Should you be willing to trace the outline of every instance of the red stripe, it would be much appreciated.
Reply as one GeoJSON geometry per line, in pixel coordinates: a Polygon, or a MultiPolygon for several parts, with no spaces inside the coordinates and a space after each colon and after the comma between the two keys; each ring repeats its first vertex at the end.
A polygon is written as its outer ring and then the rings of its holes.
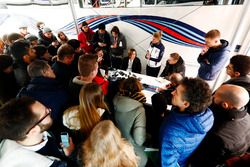
{"type": "Polygon", "coordinates": [[[163,31],[163,32],[167,32],[166,33],[175,37],[176,37],[176,38],[191,44],[198,46],[204,46],[204,44],[201,44],[192,40],[189,39],[174,31],[164,26],[157,24],[156,23],[144,20],[140,20],[136,19],[137,21],[145,23],[153,26],[163,31]]]}
{"type": "Polygon", "coordinates": [[[87,20],[88,25],[89,24],[93,22],[102,18],[110,17],[108,16],[98,16],[96,17],[95,17],[89,20],[87,20]]]}

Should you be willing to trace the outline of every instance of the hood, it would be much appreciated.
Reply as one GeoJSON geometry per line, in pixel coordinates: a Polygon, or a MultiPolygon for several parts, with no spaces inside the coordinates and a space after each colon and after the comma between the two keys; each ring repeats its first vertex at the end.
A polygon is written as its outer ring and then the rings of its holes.
{"type": "Polygon", "coordinates": [[[176,64],[177,66],[180,65],[184,64],[184,61],[182,57],[179,57],[179,59],[176,64]]]}
{"type": "Polygon", "coordinates": [[[129,112],[143,106],[143,104],[129,97],[124,96],[116,95],[113,101],[114,105],[114,107],[115,111],[120,112],[129,112]]]}
{"type": "Polygon", "coordinates": [[[84,85],[85,84],[81,79],[80,81],[80,76],[77,76],[73,78],[72,82],[78,85],[84,85]]]}
{"type": "Polygon", "coordinates": [[[231,47],[230,49],[229,44],[229,42],[225,40],[222,39],[220,40],[222,45],[220,46],[222,47],[214,48],[210,48],[209,50],[213,52],[217,52],[217,51],[221,52],[225,52],[226,51],[230,52],[231,47]]]}
{"type": "Polygon", "coordinates": [[[63,125],[68,128],[72,130],[79,130],[80,128],[80,122],[78,118],[78,106],[73,106],[75,107],[72,107],[68,109],[65,112],[64,110],[63,119],[63,125]]]}

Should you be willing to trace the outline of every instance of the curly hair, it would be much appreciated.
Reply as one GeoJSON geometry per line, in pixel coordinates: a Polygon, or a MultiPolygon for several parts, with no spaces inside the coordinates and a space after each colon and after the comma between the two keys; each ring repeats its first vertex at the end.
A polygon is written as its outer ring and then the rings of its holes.
{"type": "Polygon", "coordinates": [[[208,84],[203,80],[199,78],[184,78],[181,84],[185,89],[185,90],[183,93],[183,100],[185,100],[189,102],[190,104],[188,108],[189,111],[193,113],[198,112],[204,111],[211,103],[212,101],[212,92],[208,84]]]}
{"type": "Polygon", "coordinates": [[[138,157],[136,156],[134,151],[132,145],[127,142],[126,140],[121,137],[121,133],[120,132],[111,121],[107,120],[106,121],[102,121],[96,125],[94,129],[92,131],[89,137],[84,143],[81,148],[79,157],[81,158],[84,166],[87,167],[101,166],[104,167],[137,167],[138,165],[138,157]]]}

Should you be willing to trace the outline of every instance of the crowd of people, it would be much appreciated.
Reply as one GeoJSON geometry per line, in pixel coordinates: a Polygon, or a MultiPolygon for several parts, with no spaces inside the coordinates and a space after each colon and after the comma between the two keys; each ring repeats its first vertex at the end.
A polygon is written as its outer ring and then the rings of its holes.
{"type": "Polygon", "coordinates": [[[186,69],[184,59],[176,52],[170,54],[163,70],[160,74],[165,48],[161,40],[162,32],[154,32],[149,48],[145,49],[145,59],[140,60],[135,49],[129,48],[126,55],[127,44],[125,35],[122,34],[117,26],[113,26],[110,33],[106,31],[105,25],[101,23],[95,33],[84,20],[81,25],[78,39],[69,39],[65,33],[61,31],[54,35],[51,29],[42,22],[37,22],[38,34],[34,35],[28,32],[27,26],[21,25],[20,32],[4,35],[0,41],[0,152],[0,166],[11,167],[15,166],[72,167],[80,166],[89,167],[136,167],[155,166],[169,167],[202,166],[215,167],[220,165],[229,166],[248,166],[250,159],[250,112],[249,108],[250,82],[250,57],[245,55],[229,56],[230,49],[228,41],[221,39],[219,30],[211,30],[205,34],[205,44],[197,60],[200,65],[197,78],[184,77],[186,69]],[[160,76],[171,82],[163,88],[158,88],[156,93],[152,97],[152,105],[148,106],[141,82],[136,78],[131,77],[119,80],[109,81],[107,71],[111,68],[137,73],[141,73],[142,68],[141,61],[147,62],[146,75],[155,77],[160,76]],[[230,78],[226,81],[216,90],[212,93],[210,81],[215,80],[229,59],[226,71],[230,78]],[[155,147],[159,149],[154,160],[145,152],[145,147],[155,147]],[[66,141],[61,135],[67,134],[66,141]],[[171,104],[171,109],[166,108],[171,104]]]}

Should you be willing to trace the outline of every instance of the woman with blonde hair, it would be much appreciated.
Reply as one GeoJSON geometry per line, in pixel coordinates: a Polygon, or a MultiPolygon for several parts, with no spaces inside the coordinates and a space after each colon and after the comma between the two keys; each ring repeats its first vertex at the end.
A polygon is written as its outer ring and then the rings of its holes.
{"type": "Polygon", "coordinates": [[[73,132],[73,139],[74,143],[78,144],[87,138],[92,130],[96,124],[100,122],[101,120],[110,119],[110,116],[107,105],[104,101],[104,95],[102,90],[100,86],[94,83],[89,83],[82,87],[79,96],[79,105],[70,108],[65,111],[63,117],[63,124],[73,132]]]}
{"type": "Polygon", "coordinates": [[[143,167],[146,165],[147,161],[147,157],[144,152],[144,147],[143,145],[146,139],[146,117],[145,110],[142,104],[146,102],[146,98],[142,91],[142,86],[139,80],[135,78],[131,77],[122,81],[119,87],[119,94],[116,95],[113,101],[115,113],[114,114],[117,127],[119,128],[122,134],[122,136],[126,138],[134,147],[134,149],[136,153],[140,158],[139,167],[143,167]]]}
{"type": "Polygon", "coordinates": [[[164,54],[165,48],[161,41],[162,34],[161,30],[160,32],[155,32],[153,35],[152,41],[150,42],[150,46],[147,50],[147,52],[145,57],[147,60],[146,74],[150,76],[157,77],[161,67],[162,58],[164,54]]]}
{"type": "Polygon", "coordinates": [[[138,159],[133,149],[132,145],[129,144],[126,140],[121,137],[121,133],[120,132],[111,121],[106,120],[99,123],[98,123],[92,131],[88,139],[86,140],[82,146],[82,149],[80,153],[80,157],[82,161],[84,167],[138,167],[137,163],[138,159]]]}

